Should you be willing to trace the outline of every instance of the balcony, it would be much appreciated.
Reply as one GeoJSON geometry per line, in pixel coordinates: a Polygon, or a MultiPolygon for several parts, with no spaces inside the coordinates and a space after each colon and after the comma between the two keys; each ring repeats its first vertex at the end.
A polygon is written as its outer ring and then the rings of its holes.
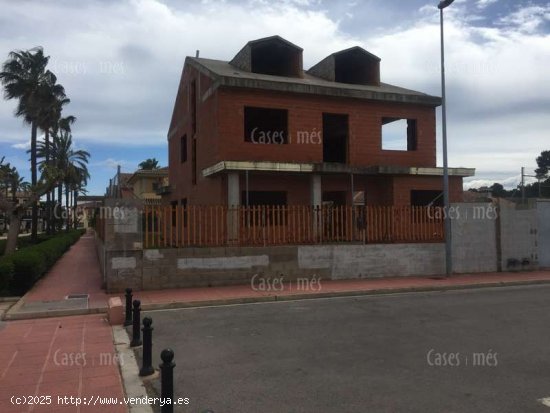
{"type": "Polygon", "coordinates": [[[158,187],[155,192],[157,195],[161,196],[170,194],[172,191],[172,190],[170,185],[164,185],[158,187]]]}

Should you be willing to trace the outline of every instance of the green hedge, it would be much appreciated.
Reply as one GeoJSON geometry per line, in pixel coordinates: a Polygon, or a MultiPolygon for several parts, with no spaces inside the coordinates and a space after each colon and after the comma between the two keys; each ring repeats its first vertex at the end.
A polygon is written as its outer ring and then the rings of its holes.
{"type": "MultiPolygon", "coordinates": [[[[19,236],[17,243],[17,248],[20,249],[24,248],[41,243],[50,239],[54,237],[54,235],[38,234],[36,242],[33,242],[30,235],[24,236],[19,236]]],[[[0,256],[2,256],[4,252],[7,240],[2,238],[0,241],[0,256]]]]}
{"type": "Polygon", "coordinates": [[[4,291],[7,292],[12,282],[14,273],[14,269],[13,262],[9,259],[5,259],[0,256],[0,293],[4,291]]]}
{"type": "Polygon", "coordinates": [[[21,249],[7,256],[0,257],[0,291],[7,291],[12,294],[21,295],[28,291],[37,280],[78,240],[85,230],[74,230],[69,232],[56,235],[46,241],[21,249]]]}

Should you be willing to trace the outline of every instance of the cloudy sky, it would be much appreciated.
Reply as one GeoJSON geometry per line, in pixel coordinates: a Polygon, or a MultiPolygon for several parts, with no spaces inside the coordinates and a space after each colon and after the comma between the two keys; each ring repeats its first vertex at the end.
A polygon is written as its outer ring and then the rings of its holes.
{"type": "MultiPolygon", "coordinates": [[[[363,0],[341,1],[319,0],[198,0],[0,0],[0,60],[5,60],[10,50],[43,46],[47,55],[51,55],[50,69],[55,72],[72,101],[64,113],[78,117],[73,133],[77,147],[92,152],[90,193],[101,194],[119,163],[125,171],[133,171],[139,162],[148,157],[156,157],[163,166],[167,163],[166,135],[184,58],[199,49],[201,57],[229,59],[249,40],[278,34],[304,48],[304,66],[308,68],[330,53],[358,44],[382,58],[382,81],[440,96],[438,0],[363,0]]],[[[465,183],[467,187],[498,181],[511,188],[517,184],[521,165],[534,170],[536,156],[543,150],[550,150],[550,0],[457,0],[446,11],[446,45],[449,128],[449,161],[451,166],[477,167],[477,176],[465,183]]],[[[15,102],[0,100],[0,153],[29,177],[27,155],[29,128],[13,116],[15,102]]]]}

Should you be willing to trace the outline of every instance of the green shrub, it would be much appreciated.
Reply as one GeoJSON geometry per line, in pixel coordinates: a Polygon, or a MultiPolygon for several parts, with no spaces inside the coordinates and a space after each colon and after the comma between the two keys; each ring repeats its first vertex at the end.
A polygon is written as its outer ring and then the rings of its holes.
{"type": "Polygon", "coordinates": [[[10,255],[14,268],[14,275],[11,288],[15,294],[24,294],[47,269],[47,263],[45,258],[45,254],[40,251],[28,248],[16,252],[10,255]]]}
{"type": "MultiPolygon", "coordinates": [[[[43,242],[56,237],[53,235],[39,234],[37,238],[36,242],[33,242],[31,236],[26,235],[22,236],[20,235],[17,241],[17,247],[19,250],[31,246],[36,245],[43,242]]],[[[5,238],[0,241],[0,256],[4,255],[4,252],[7,241],[5,238]]]]}
{"type": "MultiPolygon", "coordinates": [[[[0,258],[0,260],[10,261],[13,266],[12,275],[9,279],[9,289],[13,294],[21,295],[28,291],[32,286],[50,267],[54,265],[57,261],[80,237],[86,231],[80,230],[67,231],[54,236],[40,243],[21,249],[6,257],[0,258]]],[[[5,271],[9,273],[9,267],[7,266],[5,271]]]]}
{"type": "Polygon", "coordinates": [[[7,291],[12,282],[14,274],[14,266],[11,258],[5,257],[0,257],[0,291],[7,291]]]}

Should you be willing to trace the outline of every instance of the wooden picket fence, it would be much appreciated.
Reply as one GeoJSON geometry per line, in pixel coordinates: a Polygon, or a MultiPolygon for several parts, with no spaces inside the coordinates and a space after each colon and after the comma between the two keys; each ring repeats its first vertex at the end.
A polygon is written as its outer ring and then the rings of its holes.
{"type": "Polygon", "coordinates": [[[396,206],[324,206],[320,207],[304,206],[240,206],[236,207],[216,206],[168,206],[146,205],[143,212],[143,235],[145,248],[175,247],[233,246],[257,246],[332,243],[397,243],[442,242],[444,237],[444,226],[441,211],[436,207],[396,206]]]}

